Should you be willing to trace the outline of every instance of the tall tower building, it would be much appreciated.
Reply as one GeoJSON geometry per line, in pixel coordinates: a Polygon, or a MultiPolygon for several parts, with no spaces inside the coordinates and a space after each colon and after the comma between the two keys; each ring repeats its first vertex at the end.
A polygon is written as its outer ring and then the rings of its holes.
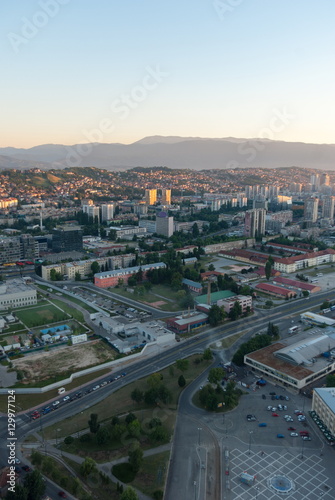
{"type": "Polygon", "coordinates": [[[101,205],[101,220],[104,221],[108,221],[113,219],[114,215],[114,204],[110,203],[106,204],[101,205]]]}
{"type": "Polygon", "coordinates": [[[148,205],[154,205],[157,201],[157,190],[155,189],[146,189],[145,192],[145,200],[148,205]]]}
{"type": "Polygon", "coordinates": [[[304,207],[304,217],[305,221],[313,222],[313,223],[317,221],[318,213],[318,198],[310,198],[305,200],[304,207]]]}
{"type": "Polygon", "coordinates": [[[171,189],[162,189],[162,196],[161,201],[162,205],[171,205],[171,189]]]}
{"type": "Polygon", "coordinates": [[[266,211],[264,208],[258,208],[260,209],[247,210],[245,214],[245,218],[244,235],[248,237],[254,237],[262,235],[265,233],[265,229],[266,211]]]}
{"type": "Polygon", "coordinates": [[[324,173],[321,176],[321,185],[329,186],[330,182],[330,178],[328,174],[324,173]]]}
{"type": "Polygon", "coordinates": [[[174,231],[174,219],[173,217],[169,217],[166,212],[162,212],[157,215],[156,220],[156,233],[168,237],[172,236],[174,231]]]}
{"type": "Polygon", "coordinates": [[[325,196],[323,199],[322,216],[323,218],[334,219],[334,215],[335,197],[333,196],[325,196]]]}
{"type": "Polygon", "coordinates": [[[313,191],[318,191],[320,187],[320,179],[319,174],[315,174],[311,175],[311,181],[313,191]]]}

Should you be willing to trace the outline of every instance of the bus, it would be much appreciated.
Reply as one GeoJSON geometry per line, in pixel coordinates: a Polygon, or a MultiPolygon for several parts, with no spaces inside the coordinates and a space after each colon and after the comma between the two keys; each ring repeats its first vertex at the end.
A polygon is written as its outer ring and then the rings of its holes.
{"type": "Polygon", "coordinates": [[[289,334],[293,334],[298,332],[299,328],[298,326],[293,326],[289,328],[288,331],[289,334]]]}

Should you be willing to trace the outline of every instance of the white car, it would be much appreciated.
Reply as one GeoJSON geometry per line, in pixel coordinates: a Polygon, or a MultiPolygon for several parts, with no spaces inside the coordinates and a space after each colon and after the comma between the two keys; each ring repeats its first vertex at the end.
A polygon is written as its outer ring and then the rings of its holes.
{"type": "Polygon", "coordinates": [[[53,406],[57,406],[61,403],[59,401],[55,401],[54,403],[53,401],[53,406]]]}
{"type": "Polygon", "coordinates": [[[298,437],[298,433],[294,432],[293,432],[289,435],[293,437],[298,437]]]}
{"type": "Polygon", "coordinates": [[[20,464],[21,463],[19,459],[17,458],[15,458],[15,462],[16,464],[20,464]]]}
{"type": "Polygon", "coordinates": [[[64,403],[65,402],[69,401],[70,397],[71,396],[65,396],[63,399],[64,403]]]}
{"type": "Polygon", "coordinates": [[[95,386],[93,387],[93,391],[94,391],[100,388],[100,385],[95,386]]]}

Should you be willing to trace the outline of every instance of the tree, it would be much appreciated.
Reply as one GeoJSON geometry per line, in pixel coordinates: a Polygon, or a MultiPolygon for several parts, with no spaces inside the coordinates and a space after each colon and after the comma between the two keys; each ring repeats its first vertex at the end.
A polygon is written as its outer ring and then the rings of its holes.
{"type": "Polygon", "coordinates": [[[147,383],[151,388],[158,387],[162,379],[161,374],[159,373],[152,373],[147,379],[147,383]]]}
{"type": "Polygon", "coordinates": [[[208,316],[209,322],[211,326],[216,326],[221,322],[222,322],[225,317],[225,314],[224,309],[215,304],[210,308],[208,316]]]}
{"type": "Polygon", "coordinates": [[[138,496],[135,491],[132,487],[128,486],[124,491],[121,496],[120,500],[139,500],[138,497],[138,496]]]}
{"type": "Polygon", "coordinates": [[[184,387],[186,385],[186,381],[183,375],[180,375],[178,379],[178,383],[179,387],[184,387]]]}
{"type": "Polygon", "coordinates": [[[92,458],[88,457],[87,456],[80,466],[80,473],[85,477],[86,477],[93,472],[96,472],[97,470],[96,463],[92,458]]]}
{"type": "Polygon", "coordinates": [[[140,403],[143,401],[144,395],[143,391],[138,388],[136,388],[131,392],[131,396],[132,400],[136,402],[136,403],[140,403]]]}
{"type": "Polygon", "coordinates": [[[97,433],[99,429],[100,425],[98,422],[98,414],[95,414],[93,412],[90,416],[90,421],[89,419],[88,423],[90,430],[91,433],[97,433]]]}
{"type": "Polygon", "coordinates": [[[265,271],[266,279],[269,280],[271,276],[272,270],[272,265],[270,260],[268,259],[266,262],[265,267],[265,271]]]}
{"type": "Polygon", "coordinates": [[[81,281],[81,275],[79,271],[78,270],[75,274],[75,281],[81,281]]]}
{"type": "Polygon", "coordinates": [[[225,371],[222,369],[224,368],[216,367],[214,368],[212,368],[209,372],[208,379],[210,383],[216,383],[216,384],[221,380],[222,380],[225,374],[225,371]]]}
{"type": "Polygon", "coordinates": [[[19,483],[16,483],[15,486],[15,491],[8,491],[8,492],[6,496],[6,500],[27,500],[28,496],[28,492],[26,488],[19,483]]]}
{"type": "Polygon", "coordinates": [[[210,348],[206,348],[204,351],[203,358],[205,360],[212,360],[213,357],[212,352],[210,348]]]}
{"type": "Polygon", "coordinates": [[[326,309],[330,308],[330,302],[326,300],[326,301],[323,302],[320,306],[320,310],[326,309]]]}
{"type": "Polygon", "coordinates": [[[141,426],[140,422],[136,419],[128,424],[127,429],[130,436],[133,437],[139,438],[141,433],[141,426]]]}
{"type": "Polygon", "coordinates": [[[235,321],[242,313],[242,309],[241,305],[238,300],[236,300],[233,307],[230,311],[228,315],[230,319],[235,321]]]}
{"type": "Polygon", "coordinates": [[[214,265],[212,263],[208,266],[208,270],[210,271],[214,271],[215,269],[214,265]]]}
{"type": "Polygon", "coordinates": [[[267,331],[267,335],[275,337],[278,337],[279,335],[279,327],[270,322],[269,321],[267,331]]]}
{"type": "Polygon", "coordinates": [[[110,433],[107,427],[105,426],[101,427],[100,427],[96,434],[97,443],[100,445],[102,445],[106,443],[109,439],[110,437],[110,433]]]}
{"type": "Polygon", "coordinates": [[[129,452],[129,456],[128,460],[134,471],[136,473],[140,470],[141,466],[143,463],[143,451],[140,447],[138,442],[134,443],[133,443],[131,447],[129,452]]]}
{"type": "Polygon", "coordinates": [[[327,374],[326,381],[326,387],[335,387],[335,375],[329,374],[328,376],[327,374]]]}
{"type": "Polygon", "coordinates": [[[177,369],[178,369],[183,372],[187,370],[189,366],[189,360],[185,359],[180,359],[176,360],[176,365],[177,369]]]}
{"type": "Polygon", "coordinates": [[[197,238],[198,237],[200,233],[199,228],[197,223],[194,223],[192,227],[192,234],[193,238],[197,238]]]}
{"type": "Polygon", "coordinates": [[[24,482],[24,486],[28,492],[27,496],[27,500],[36,500],[41,498],[45,491],[46,487],[45,480],[44,482],[43,477],[38,470],[34,470],[34,471],[26,475],[24,482]]]}
{"type": "Polygon", "coordinates": [[[128,424],[132,423],[133,421],[137,420],[137,417],[131,412],[129,413],[128,413],[125,419],[125,422],[128,424]]]}
{"type": "Polygon", "coordinates": [[[99,273],[100,271],[100,266],[98,262],[97,261],[93,261],[95,262],[92,262],[91,266],[91,270],[93,274],[99,273]]]}

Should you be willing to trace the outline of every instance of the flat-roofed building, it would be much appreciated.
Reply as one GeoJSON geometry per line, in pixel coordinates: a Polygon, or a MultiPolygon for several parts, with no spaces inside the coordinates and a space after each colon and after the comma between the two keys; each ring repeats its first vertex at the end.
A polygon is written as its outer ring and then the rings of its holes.
{"type": "Polygon", "coordinates": [[[28,285],[21,279],[12,279],[14,280],[9,280],[0,286],[0,308],[2,309],[15,308],[37,304],[37,293],[35,289],[28,285]]]}
{"type": "Polygon", "coordinates": [[[126,284],[129,278],[140,271],[142,272],[142,279],[145,279],[146,275],[149,270],[161,269],[166,268],[166,264],[162,262],[140,266],[129,267],[127,268],[104,272],[95,274],[94,277],[94,283],[97,287],[102,288],[114,287],[118,284],[120,280],[126,284]]]}
{"type": "Polygon", "coordinates": [[[248,354],[244,356],[244,361],[247,366],[259,376],[259,375],[273,382],[299,390],[332,372],[335,368],[335,360],[322,355],[335,347],[335,334],[333,328],[323,329],[316,328],[307,332],[296,335],[294,339],[290,338],[272,344],[268,346],[248,354]]]}
{"type": "Polygon", "coordinates": [[[335,439],[335,388],[331,387],[323,387],[313,389],[312,410],[311,415],[314,421],[322,421],[322,427],[326,427],[325,432],[328,441],[334,443],[335,439]],[[328,431],[331,435],[328,440],[328,431]],[[313,411],[315,414],[314,416],[313,411]]]}

